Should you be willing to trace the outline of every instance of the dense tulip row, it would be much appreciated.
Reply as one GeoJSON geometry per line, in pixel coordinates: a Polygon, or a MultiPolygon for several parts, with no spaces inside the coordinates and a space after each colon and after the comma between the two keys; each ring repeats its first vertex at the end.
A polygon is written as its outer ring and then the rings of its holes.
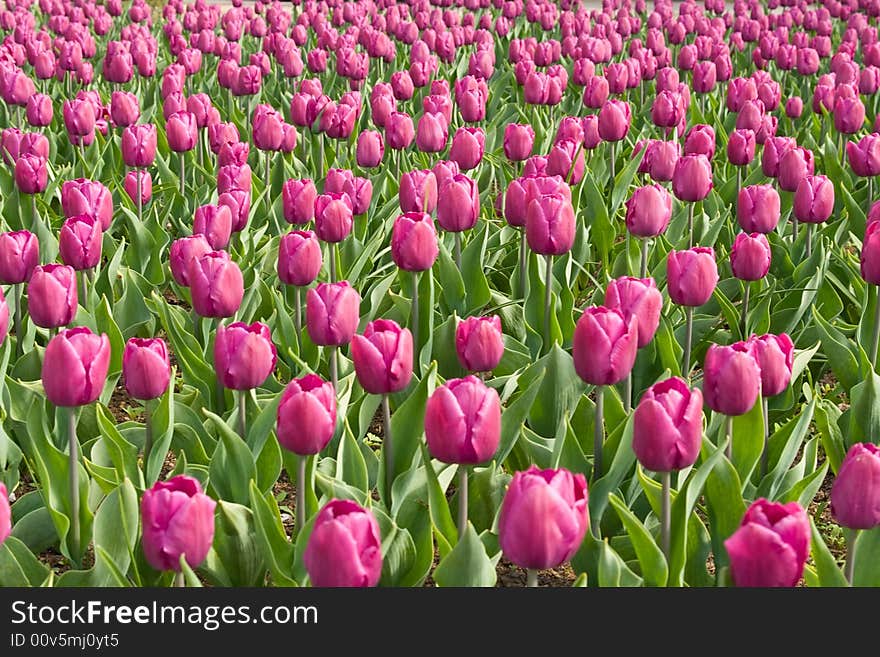
{"type": "Polygon", "coordinates": [[[14,585],[280,585],[347,586],[494,585],[498,568],[524,569],[529,586],[547,569],[559,569],[576,585],[880,585],[876,536],[880,529],[880,376],[875,372],[880,334],[880,206],[873,189],[880,165],[880,46],[875,0],[692,2],[607,0],[598,8],[576,0],[342,1],[219,6],[175,0],[154,13],[144,1],[7,0],[0,11],[1,193],[0,314],[3,426],[0,432],[0,569],[14,585]],[[832,521],[822,518],[813,501],[827,479],[832,521]],[[36,555],[60,551],[67,573],[52,572],[36,555]],[[829,544],[835,524],[845,529],[845,545],[829,544]],[[846,552],[841,569],[829,547],[846,552]]]}

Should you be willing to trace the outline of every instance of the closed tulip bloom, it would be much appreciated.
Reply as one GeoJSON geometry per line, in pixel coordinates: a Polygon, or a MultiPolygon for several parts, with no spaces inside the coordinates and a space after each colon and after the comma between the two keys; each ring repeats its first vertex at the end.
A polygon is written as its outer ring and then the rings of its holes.
{"type": "Polygon", "coordinates": [[[258,149],[266,151],[274,151],[279,150],[283,140],[283,118],[279,112],[266,105],[260,105],[254,113],[252,123],[252,136],[254,144],[258,149]]]}
{"type": "Polygon", "coordinates": [[[463,171],[467,171],[475,168],[481,161],[483,157],[485,149],[485,134],[481,128],[462,127],[458,129],[453,137],[452,143],[449,154],[449,159],[455,161],[463,171]]]}
{"type": "Polygon", "coordinates": [[[122,91],[114,91],[111,96],[110,113],[111,118],[114,124],[119,127],[126,127],[135,124],[140,116],[140,108],[137,96],[131,93],[122,91]]]}
{"type": "Polygon", "coordinates": [[[384,154],[384,141],[381,134],[377,131],[365,130],[358,135],[356,154],[358,166],[366,168],[370,168],[377,167],[382,161],[384,154]]]}
{"type": "Polygon", "coordinates": [[[448,181],[444,185],[438,198],[437,207],[437,221],[444,230],[458,232],[473,228],[479,216],[479,191],[476,181],[463,174],[456,174],[448,181]]]}
{"type": "Polygon", "coordinates": [[[749,281],[760,280],[768,273],[772,256],[769,244],[765,235],[757,232],[751,234],[739,233],[736,237],[732,246],[730,257],[731,268],[735,277],[741,280],[749,281]]]}
{"type": "Polygon", "coordinates": [[[678,142],[658,140],[653,142],[648,146],[644,161],[647,161],[649,174],[652,179],[656,182],[667,182],[673,179],[675,167],[681,155],[681,151],[678,142]]]}
{"type": "Polygon", "coordinates": [[[347,194],[330,193],[317,196],[315,203],[315,231],[320,240],[331,243],[343,241],[351,232],[353,217],[353,206],[351,200],[347,194]]]}
{"type": "Polygon", "coordinates": [[[790,137],[773,137],[766,140],[762,152],[761,160],[762,172],[769,177],[778,177],[780,164],[782,158],[786,152],[797,145],[795,139],[790,137]]]}
{"type": "Polygon", "coordinates": [[[62,262],[72,267],[76,270],[88,270],[97,266],[100,262],[102,245],[102,232],[100,223],[88,215],[80,215],[66,220],[60,232],[59,241],[59,251],[62,262]]]}
{"type": "Polygon", "coordinates": [[[205,494],[197,480],[185,475],[178,475],[166,481],[158,481],[149,489],[145,491],[141,505],[144,553],[148,563],[156,570],[180,572],[180,562],[182,555],[190,568],[196,568],[204,562],[213,543],[215,528],[214,514],[216,502],[205,494]]]}
{"type": "Polygon", "coordinates": [[[672,206],[672,198],[663,186],[656,184],[637,188],[626,204],[626,226],[630,233],[637,237],[655,237],[665,232],[671,218],[672,206]]]}
{"type": "Polygon", "coordinates": [[[846,149],[849,162],[853,171],[857,176],[866,177],[880,175],[880,134],[873,133],[864,137],[858,142],[847,142],[846,149]]]}
{"type": "Polygon", "coordinates": [[[530,199],[527,209],[525,228],[528,245],[533,252],[543,255],[560,255],[568,252],[574,243],[575,231],[575,221],[574,212],[571,202],[561,194],[549,194],[530,199]]]}
{"type": "Polygon", "coordinates": [[[28,312],[35,325],[45,328],[56,328],[68,325],[75,316],[78,303],[76,273],[71,266],[50,264],[34,268],[27,286],[28,302],[28,312]]]}
{"type": "Polygon", "coordinates": [[[113,216],[113,200],[109,189],[100,182],[80,178],[66,181],[62,184],[61,193],[61,204],[66,218],[82,215],[88,215],[98,220],[102,230],[107,231],[110,227],[113,216]]]}
{"type": "Polygon", "coordinates": [[[677,92],[666,90],[661,90],[654,99],[651,109],[651,119],[654,124],[659,127],[670,128],[677,126],[681,121],[685,109],[680,96],[677,92]]]}
{"type": "Polygon", "coordinates": [[[670,251],[667,260],[667,282],[669,295],[674,303],[684,306],[696,307],[705,304],[711,297],[719,279],[714,250],[710,247],[695,247],[689,250],[677,251],[670,251]]]}
{"type": "Polygon", "coordinates": [[[388,146],[395,150],[401,150],[410,146],[415,138],[415,130],[413,124],[412,119],[408,114],[395,111],[391,113],[385,124],[385,139],[388,146]]]}
{"type": "Polygon", "coordinates": [[[499,544],[506,558],[520,567],[531,569],[554,568],[571,559],[581,546],[589,524],[587,485],[582,473],[573,474],[564,468],[543,470],[532,464],[528,470],[514,474],[502,503],[499,519],[499,544]]]}
{"type": "Polygon", "coordinates": [[[780,198],[778,193],[771,184],[742,187],[738,193],[737,208],[737,220],[741,228],[748,233],[769,233],[775,229],[780,219],[780,198]]]}
{"type": "Polygon", "coordinates": [[[420,212],[431,213],[436,209],[438,201],[438,191],[436,178],[431,170],[415,170],[401,174],[399,189],[399,206],[404,213],[413,212],[420,212]]]}
{"type": "Polygon", "coordinates": [[[619,310],[627,323],[634,317],[637,321],[638,329],[638,347],[642,348],[651,342],[658,326],[663,303],[662,295],[657,288],[653,278],[622,277],[609,282],[605,294],[605,307],[619,310]]]}
{"type": "Polygon", "coordinates": [[[360,317],[360,295],[346,280],[338,283],[323,283],[314,288],[309,289],[307,294],[306,317],[309,336],[315,344],[322,346],[341,346],[349,343],[356,332],[360,317]]]}
{"type": "Polygon", "coordinates": [[[331,382],[325,381],[316,375],[310,374],[303,378],[291,380],[282,393],[276,416],[276,433],[280,445],[289,451],[302,456],[317,454],[328,444],[335,430],[337,409],[335,393],[331,382]]]}
{"type": "Polygon", "coordinates": [[[5,128],[0,135],[0,151],[2,151],[3,161],[9,164],[13,164],[19,155],[21,142],[23,134],[18,128],[5,128]]]}
{"type": "Polygon", "coordinates": [[[39,244],[36,235],[26,230],[0,233],[0,282],[12,285],[25,282],[29,279],[33,270],[39,264],[39,244]]]}
{"type": "Polygon", "coordinates": [[[645,391],[634,413],[632,446],[637,459],[644,468],[657,472],[669,472],[683,469],[694,464],[700,451],[703,429],[703,396],[699,389],[690,389],[685,381],[678,377],[672,377],[652,385],[645,391]]]}
{"type": "Polygon", "coordinates": [[[218,324],[214,349],[214,364],[218,379],[225,388],[233,390],[250,390],[263,384],[273,371],[277,360],[277,350],[272,341],[269,327],[263,323],[257,322],[249,325],[242,322],[235,322],[227,326],[218,324]]]}
{"type": "Polygon", "coordinates": [[[227,206],[209,204],[200,206],[195,211],[193,234],[204,234],[212,249],[218,250],[226,248],[230,240],[232,227],[232,214],[227,206]]]}
{"type": "Polygon", "coordinates": [[[834,117],[834,125],[836,130],[841,133],[848,134],[854,134],[860,131],[864,125],[865,119],[865,106],[857,96],[849,98],[838,95],[835,100],[833,113],[834,117]]]}
{"type": "Polygon", "coordinates": [[[11,510],[8,498],[8,494],[5,484],[0,483],[0,547],[11,534],[12,525],[11,518],[11,510]]]}
{"type": "Polygon", "coordinates": [[[26,109],[26,115],[29,125],[36,127],[45,127],[51,124],[54,114],[52,99],[48,96],[44,94],[35,94],[28,99],[26,109]]]}
{"type": "Polygon", "coordinates": [[[787,117],[791,119],[796,119],[802,116],[804,104],[802,98],[795,96],[788,99],[785,104],[785,112],[787,117]]]}
{"type": "Polygon", "coordinates": [[[861,529],[870,530],[880,525],[880,447],[871,443],[856,443],[849,450],[840,467],[831,490],[831,508],[834,518],[841,526],[851,529],[861,529]]]}
{"type": "Polygon", "coordinates": [[[834,208],[835,198],[833,183],[825,176],[821,175],[808,175],[798,184],[794,199],[794,214],[798,221],[810,223],[822,223],[830,217],[834,208]]]}
{"type": "Polygon", "coordinates": [[[599,113],[598,128],[600,137],[605,141],[620,141],[625,137],[629,129],[631,120],[631,111],[628,102],[617,100],[607,100],[602,106],[599,113]]]}
{"type": "Polygon", "coordinates": [[[714,344],[709,347],[704,362],[704,372],[703,393],[707,405],[714,411],[730,416],[738,416],[749,412],[753,407],[760,394],[761,388],[761,372],[750,345],[745,342],[738,342],[728,346],[714,344]]]}
{"type": "Polygon", "coordinates": [[[794,587],[800,581],[809,552],[811,529],[807,514],[797,502],[782,504],[759,498],[748,508],[738,530],[724,542],[730,561],[731,576],[735,585],[739,587],[794,587]]]}
{"type": "Polygon", "coordinates": [[[191,260],[186,273],[191,291],[193,308],[199,316],[219,318],[233,316],[239,309],[244,293],[242,272],[226,251],[211,251],[191,260]]]}
{"type": "Polygon", "coordinates": [[[812,176],[814,172],[814,160],[812,152],[805,148],[799,147],[795,147],[787,150],[782,156],[779,163],[778,180],[780,188],[786,191],[795,192],[801,181],[808,176],[812,176]]]}
{"type": "Polygon", "coordinates": [[[612,385],[625,379],[634,365],[638,344],[638,321],[634,316],[627,322],[620,310],[599,306],[587,307],[578,321],[574,332],[572,354],[576,372],[585,382],[595,385],[612,385]]]}
{"type": "Polygon", "coordinates": [[[166,131],[168,143],[172,151],[179,152],[185,152],[193,149],[195,145],[198,135],[198,128],[196,122],[195,115],[187,111],[179,111],[169,117],[166,124],[166,131]]]}
{"type": "Polygon", "coordinates": [[[684,150],[685,155],[701,154],[706,156],[710,161],[714,154],[716,145],[715,142],[715,133],[713,127],[706,125],[696,125],[691,128],[686,136],[684,150]]]}
{"type": "Polygon", "coordinates": [[[413,357],[413,337],[409,329],[402,328],[393,320],[375,320],[368,324],[363,335],[354,335],[351,344],[351,354],[357,379],[366,392],[373,394],[388,394],[403,391],[412,379],[413,357]]]}
{"type": "Polygon", "coordinates": [[[169,256],[170,269],[173,277],[177,284],[189,288],[189,268],[191,261],[211,252],[212,249],[205,236],[200,234],[196,234],[192,236],[177,239],[171,244],[169,256]]]}
{"type": "Polygon", "coordinates": [[[701,201],[707,197],[713,186],[712,171],[711,164],[705,155],[685,155],[678,159],[674,170],[672,182],[674,195],[680,200],[690,202],[701,201]]]}
{"type": "Polygon", "coordinates": [[[416,144],[418,149],[423,152],[434,153],[443,151],[446,147],[448,139],[448,125],[446,120],[441,114],[425,113],[419,119],[416,135],[416,144]]]}
{"type": "Polygon", "coordinates": [[[279,278],[283,284],[303,287],[309,285],[316,279],[322,265],[322,255],[319,241],[313,231],[306,231],[294,230],[284,235],[280,240],[277,269],[279,278]]]}
{"type": "Polygon", "coordinates": [[[734,130],[730,135],[727,146],[727,154],[729,162],[737,166],[745,166],[749,164],[754,160],[756,147],[755,133],[752,130],[744,129],[742,130],[734,130]]]}
{"type": "Polygon", "coordinates": [[[368,178],[355,176],[344,182],[343,189],[344,194],[348,196],[351,201],[354,215],[362,215],[368,212],[372,198],[372,181],[368,178]]]}
{"type": "Polygon", "coordinates": [[[152,124],[141,124],[127,126],[123,131],[122,136],[121,148],[124,162],[127,166],[141,168],[151,166],[155,158],[157,143],[156,125],[152,124]]]}
{"type": "Polygon", "coordinates": [[[425,411],[425,435],[428,448],[432,456],[444,462],[470,465],[484,462],[492,458],[497,450],[500,440],[501,416],[500,400],[497,392],[487,386],[474,375],[463,378],[450,380],[436,389],[428,400],[425,411]]]}
{"type": "Polygon", "coordinates": [[[48,182],[48,172],[46,160],[42,157],[28,153],[19,156],[15,164],[14,174],[17,187],[24,194],[36,194],[44,191],[48,182]]]}
{"type": "Polygon", "coordinates": [[[53,405],[60,407],[72,407],[90,404],[97,400],[103,391],[108,371],[111,354],[110,340],[105,334],[96,335],[84,326],[71,329],[63,329],[49,341],[43,359],[41,377],[46,396],[53,405]]]}
{"type": "Polygon", "coordinates": [[[66,129],[69,135],[75,137],[86,137],[93,134],[95,129],[96,115],[94,105],[87,100],[77,98],[72,100],[65,100],[62,107],[63,111],[63,117],[66,129]]]}
{"type": "Polygon", "coordinates": [[[880,285],[880,221],[870,221],[867,225],[864,238],[862,244],[862,248],[860,258],[860,269],[863,279],[868,283],[875,285],[880,285]]]}
{"type": "Polygon", "coordinates": [[[382,568],[381,537],[378,524],[373,513],[350,500],[331,500],[318,513],[303,556],[303,561],[313,587],[373,587],[378,584],[382,568]]]}
{"type": "Polygon", "coordinates": [[[772,397],[782,393],[789,385],[792,374],[794,345],[791,339],[785,332],[779,335],[768,334],[760,336],[752,336],[749,340],[753,353],[761,372],[761,394],[765,397],[772,397]]]}
{"type": "Polygon", "coordinates": [[[506,157],[512,161],[524,161],[531,155],[534,146],[535,134],[534,130],[531,125],[510,123],[505,127],[503,146],[506,157]]]}
{"type": "Polygon", "coordinates": [[[495,369],[499,364],[504,352],[504,345],[500,316],[494,315],[490,317],[469,317],[459,323],[456,329],[455,342],[458,359],[463,368],[472,372],[489,372],[495,369]]]}
{"type": "Polygon", "coordinates": [[[408,212],[397,217],[394,223],[392,231],[391,247],[392,257],[396,265],[402,270],[416,272],[428,270],[432,267],[439,253],[437,236],[431,215],[420,212],[408,212]]]}
{"type": "Polygon", "coordinates": [[[48,139],[41,133],[35,132],[23,133],[20,143],[19,157],[27,154],[41,158],[43,160],[48,160],[50,152],[50,147],[48,139]]]}
{"type": "Polygon", "coordinates": [[[151,400],[162,396],[168,388],[170,380],[170,364],[167,346],[164,340],[156,338],[143,339],[139,338],[132,338],[127,341],[123,354],[123,379],[126,390],[131,397],[140,400],[151,400]]]}
{"type": "Polygon", "coordinates": [[[577,142],[568,139],[557,141],[552,148],[548,157],[547,174],[552,175],[557,175],[571,184],[575,185],[581,182],[585,174],[585,158],[582,140],[577,142]]]}
{"type": "Polygon", "coordinates": [[[304,224],[314,218],[315,204],[317,197],[317,192],[314,182],[309,179],[289,179],[284,184],[282,190],[283,211],[285,219],[288,223],[299,225],[304,224]]]}

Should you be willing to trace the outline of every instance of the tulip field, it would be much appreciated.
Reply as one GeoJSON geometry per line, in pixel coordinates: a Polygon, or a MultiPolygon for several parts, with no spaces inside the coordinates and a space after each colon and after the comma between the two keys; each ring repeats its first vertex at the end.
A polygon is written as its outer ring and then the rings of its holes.
{"type": "Polygon", "coordinates": [[[275,0],[230,4],[104,0],[2,0],[0,18],[0,585],[40,587],[469,586],[880,586],[880,185],[880,0],[603,0],[275,0]]]}

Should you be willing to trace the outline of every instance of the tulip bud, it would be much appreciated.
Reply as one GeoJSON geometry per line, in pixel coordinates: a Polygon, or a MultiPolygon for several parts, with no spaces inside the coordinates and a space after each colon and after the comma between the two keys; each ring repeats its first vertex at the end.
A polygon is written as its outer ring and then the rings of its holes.
{"type": "Polygon", "coordinates": [[[338,283],[324,283],[308,290],[306,313],[308,334],[314,343],[321,346],[339,346],[349,343],[356,332],[359,320],[360,295],[346,280],[338,283]]]}
{"type": "Polygon", "coordinates": [[[34,268],[39,262],[39,245],[36,235],[26,230],[0,233],[0,282],[12,285],[25,282],[29,279],[34,268]]]}
{"type": "Polygon", "coordinates": [[[780,216],[780,198],[778,193],[771,184],[749,186],[741,188],[738,194],[737,207],[737,219],[741,228],[748,233],[768,233],[776,229],[780,216]]]}
{"type": "Polygon", "coordinates": [[[446,120],[442,114],[426,113],[419,118],[416,136],[416,144],[418,149],[423,152],[430,153],[435,153],[443,151],[446,147],[448,139],[448,125],[446,120]]]}
{"type": "Polygon", "coordinates": [[[328,444],[335,430],[337,406],[335,393],[331,382],[326,382],[316,375],[311,374],[299,379],[293,379],[285,388],[278,407],[276,421],[276,432],[280,445],[289,451],[302,456],[317,454],[328,444]]]}
{"type": "Polygon", "coordinates": [[[626,378],[634,365],[638,343],[638,321],[634,316],[627,322],[620,310],[599,306],[592,306],[585,309],[577,323],[573,337],[572,354],[576,372],[585,382],[595,385],[612,385],[626,378]]]}
{"type": "Polygon", "coordinates": [[[711,161],[715,151],[715,133],[713,127],[706,125],[695,125],[688,132],[685,140],[684,151],[685,155],[703,155],[711,161]]]}
{"type": "Polygon", "coordinates": [[[856,443],[850,448],[839,469],[831,490],[831,511],[837,523],[846,528],[870,530],[880,525],[880,447],[870,443],[856,443]]]}
{"type": "Polygon", "coordinates": [[[701,201],[707,197],[713,186],[711,163],[705,155],[684,155],[676,163],[673,175],[673,192],[679,200],[690,202],[701,201]]]}
{"type": "Polygon", "coordinates": [[[228,253],[224,251],[210,251],[200,256],[190,259],[187,271],[187,277],[191,292],[193,309],[199,316],[220,318],[233,316],[240,307],[244,292],[242,274],[237,264],[231,260],[228,253]]]}
{"type": "Polygon", "coordinates": [[[100,262],[102,246],[102,232],[100,223],[88,215],[79,215],[66,220],[60,232],[59,245],[59,251],[62,262],[78,271],[91,269],[97,266],[100,262]]]}
{"type": "Polygon", "coordinates": [[[280,241],[277,270],[279,278],[283,284],[303,287],[309,285],[316,279],[322,265],[322,255],[320,245],[316,236],[312,231],[303,231],[295,230],[283,235],[280,241]]]}
{"type": "Polygon", "coordinates": [[[665,232],[671,218],[672,208],[672,198],[663,186],[655,184],[637,188],[626,204],[626,226],[630,233],[637,237],[655,237],[665,232]]]}
{"type": "Polygon", "coordinates": [[[386,394],[399,392],[405,389],[412,378],[413,360],[413,337],[409,329],[402,328],[393,320],[375,320],[367,325],[363,335],[354,335],[352,339],[351,354],[358,380],[365,391],[371,394],[386,394]]]}
{"type": "Polygon", "coordinates": [[[787,99],[785,106],[785,112],[788,118],[793,119],[799,118],[803,112],[803,101],[798,95],[787,99]]]}
{"type": "Polygon", "coordinates": [[[449,159],[455,161],[461,169],[467,171],[476,168],[483,158],[485,147],[485,132],[480,128],[462,127],[457,130],[453,138],[449,153],[449,159]]]}
{"type": "Polygon", "coordinates": [[[53,405],[60,407],[71,407],[87,405],[97,400],[103,391],[109,367],[111,352],[109,338],[104,334],[96,335],[84,326],[71,329],[63,329],[49,341],[43,359],[41,377],[46,396],[53,405]]]}
{"type": "Polygon", "coordinates": [[[738,530],[724,542],[730,561],[731,576],[735,585],[741,587],[793,587],[800,581],[809,551],[811,530],[809,520],[805,511],[796,501],[782,504],[760,498],[749,507],[738,530]]]}
{"type": "Polygon", "coordinates": [[[194,114],[184,110],[172,114],[168,119],[166,125],[166,132],[168,144],[172,151],[179,152],[185,152],[193,149],[195,145],[198,135],[198,128],[194,114]]]}
{"type": "Polygon", "coordinates": [[[415,131],[411,117],[408,114],[395,111],[390,114],[385,124],[385,139],[388,146],[395,150],[401,150],[411,146],[415,136],[415,131]]]}
{"type": "Polygon", "coordinates": [[[61,202],[65,217],[69,218],[81,215],[88,215],[99,221],[100,228],[104,231],[109,230],[113,216],[113,203],[112,196],[108,188],[99,182],[81,178],[66,181],[62,184],[61,193],[61,202]]]}
{"type": "Polygon", "coordinates": [[[780,188],[786,191],[794,192],[802,180],[808,176],[812,176],[814,172],[814,161],[812,152],[805,148],[799,147],[792,147],[785,151],[779,161],[778,179],[780,188]]]}
{"type": "Polygon", "coordinates": [[[635,411],[633,419],[633,439],[632,446],[638,460],[644,468],[657,472],[669,472],[692,466],[700,452],[703,429],[703,396],[699,389],[690,389],[685,381],[678,377],[673,377],[650,386],[644,393],[635,411]]]}
{"type": "Polygon", "coordinates": [[[714,411],[730,416],[740,416],[750,411],[758,398],[761,388],[761,371],[749,344],[745,342],[738,342],[728,346],[711,344],[705,356],[703,391],[706,403],[714,411]]]}
{"type": "Polygon", "coordinates": [[[330,193],[317,196],[314,204],[315,216],[315,232],[322,241],[334,243],[343,241],[351,232],[353,216],[353,208],[351,200],[347,194],[330,193]]]}
{"type": "Polygon", "coordinates": [[[465,378],[450,380],[436,389],[428,400],[425,412],[425,435],[429,451],[433,457],[444,462],[470,465],[484,462],[492,458],[499,446],[500,438],[501,409],[498,393],[473,375],[465,378]]]}
{"type": "Polygon", "coordinates": [[[772,256],[769,243],[765,235],[761,233],[739,233],[733,243],[730,255],[730,263],[732,271],[735,277],[741,280],[748,281],[760,280],[768,273],[772,256]]]}
{"type": "Polygon", "coordinates": [[[527,207],[525,227],[528,245],[534,252],[543,255],[560,255],[568,252],[574,243],[575,231],[574,211],[570,201],[563,194],[545,194],[530,200],[527,207]]]}
{"type": "Polygon", "coordinates": [[[123,379],[126,390],[131,397],[140,400],[151,400],[162,396],[168,388],[170,380],[170,364],[167,346],[164,340],[155,338],[146,339],[138,338],[130,338],[126,344],[123,356],[123,379]]]}
{"type": "Polygon", "coordinates": [[[277,360],[277,350],[272,341],[269,327],[261,322],[256,322],[250,325],[240,322],[235,322],[227,326],[218,324],[214,349],[214,364],[218,379],[225,388],[233,390],[250,390],[263,384],[273,371],[277,360]]]}
{"type": "Polygon", "coordinates": [[[122,128],[135,124],[140,117],[140,108],[137,96],[131,93],[122,91],[114,91],[111,95],[110,116],[115,125],[122,128]]]}
{"type": "Polygon", "coordinates": [[[138,179],[140,179],[140,201],[142,206],[148,204],[152,195],[152,178],[149,171],[141,169],[137,169],[128,172],[125,177],[124,182],[124,188],[126,193],[133,203],[137,203],[138,189],[138,179]]]}
{"type": "Polygon", "coordinates": [[[456,329],[455,343],[459,362],[464,369],[473,372],[489,372],[495,369],[500,362],[504,352],[504,344],[500,317],[496,315],[489,317],[470,317],[460,322],[456,329]]]}
{"type": "Polygon", "coordinates": [[[755,156],[756,143],[755,138],[755,133],[747,129],[735,130],[730,134],[727,147],[727,155],[730,163],[739,166],[745,166],[751,163],[755,156]]]}
{"type": "Polygon", "coordinates": [[[834,187],[832,183],[825,175],[808,175],[799,182],[795,193],[793,206],[795,216],[798,221],[810,223],[822,223],[830,217],[834,208],[835,198],[834,187]]]}
{"type": "Polygon", "coordinates": [[[753,335],[749,340],[753,355],[757,361],[761,374],[761,393],[763,397],[772,397],[780,394],[788,387],[792,374],[794,345],[791,339],[786,333],[778,335],[768,334],[758,337],[753,335]]]}
{"type": "Polygon", "coordinates": [[[531,154],[534,146],[535,134],[534,130],[531,125],[526,125],[510,123],[506,126],[504,136],[503,146],[506,157],[512,161],[525,161],[531,154]]]}
{"type": "Polygon", "coordinates": [[[514,474],[502,503],[499,519],[499,544],[506,558],[520,567],[531,569],[554,568],[571,559],[580,547],[589,525],[587,485],[583,474],[573,474],[566,469],[542,470],[532,464],[528,470],[514,474]]]}
{"type": "Polygon", "coordinates": [[[200,206],[196,209],[195,213],[193,233],[204,235],[213,250],[225,249],[230,240],[232,227],[232,214],[228,207],[209,204],[200,206]]]}
{"type": "MultiPolygon", "coordinates": [[[[865,233],[860,258],[861,275],[867,283],[875,285],[880,285],[880,221],[868,222],[865,233]]],[[[2,263],[2,250],[0,250],[0,263],[2,263]]]]}
{"type": "Polygon", "coordinates": [[[363,215],[368,212],[372,198],[372,183],[369,178],[353,176],[351,179],[345,181],[343,187],[343,193],[348,196],[352,204],[352,211],[354,215],[363,215]]]}
{"type": "Polygon", "coordinates": [[[288,179],[282,189],[283,210],[285,219],[288,223],[301,225],[311,220],[314,216],[317,191],[313,181],[309,179],[288,179]]]}
{"type": "Polygon", "coordinates": [[[456,174],[448,181],[440,191],[437,204],[437,219],[442,228],[447,231],[458,232],[473,228],[479,216],[479,191],[476,181],[463,174],[456,174]]]}
{"type": "Polygon", "coordinates": [[[673,302],[679,305],[693,307],[700,306],[706,303],[712,295],[719,278],[714,252],[711,247],[695,247],[689,250],[677,251],[670,251],[667,260],[667,282],[669,295],[673,302]]]}
{"type": "Polygon", "coordinates": [[[392,230],[391,248],[393,261],[401,269],[415,272],[424,271],[432,267],[439,253],[437,237],[432,218],[429,214],[418,212],[409,212],[399,216],[395,221],[392,230]]]}
{"type": "Polygon", "coordinates": [[[151,166],[155,158],[157,143],[156,126],[152,124],[142,124],[140,125],[131,125],[123,129],[121,147],[124,162],[126,166],[140,168],[151,166]]]}
{"type": "Polygon", "coordinates": [[[35,325],[45,328],[56,328],[68,325],[75,316],[78,303],[76,273],[71,266],[49,264],[51,265],[35,266],[27,286],[28,298],[28,312],[35,325]]]}
{"type": "Polygon", "coordinates": [[[438,190],[436,178],[431,170],[415,170],[401,174],[399,189],[399,204],[402,212],[406,213],[413,212],[420,212],[431,213],[436,209],[438,200],[438,190]]]}
{"type": "Polygon", "coordinates": [[[378,524],[372,512],[349,500],[331,500],[318,513],[303,556],[303,560],[312,586],[319,587],[372,587],[378,584],[382,571],[381,537],[378,524]]]}
{"type": "Polygon", "coordinates": [[[384,142],[381,133],[369,130],[364,130],[358,136],[356,154],[358,166],[366,168],[371,168],[379,166],[384,156],[384,142]]]}
{"type": "Polygon", "coordinates": [[[148,563],[156,570],[179,572],[181,556],[191,568],[196,568],[204,562],[213,543],[215,524],[214,514],[216,502],[205,494],[197,480],[185,475],[178,475],[166,481],[156,482],[151,489],[144,492],[141,508],[144,553],[148,563]]]}
{"type": "Polygon", "coordinates": [[[853,171],[857,176],[866,177],[880,175],[880,135],[873,133],[862,138],[858,143],[848,142],[846,146],[849,163],[853,171]]]}
{"type": "Polygon", "coordinates": [[[657,288],[653,278],[642,279],[631,277],[622,277],[608,282],[605,297],[605,307],[619,310],[627,323],[635,316],[638,327],[638,347],[642,348],[652,340],[658,326],[663,303],[662,295],[657,288]]]}
{"type": "Polygon", "coordinates": [[[43,192],[46,188],[48,181],[48,172],[46,159],[37,155],[28,153],[20,155],[15,164],[14,173],[16,185],[22,194],[37,194],[43,192]]]}
{"type": "Polygon", "coordinates": [[[52,99],[48,96],[44,94],[35,94],[28,99],[26,109],[26,115],[29,125],[36,127],[45,127],[51,124],[54,114],[52,99]]]}

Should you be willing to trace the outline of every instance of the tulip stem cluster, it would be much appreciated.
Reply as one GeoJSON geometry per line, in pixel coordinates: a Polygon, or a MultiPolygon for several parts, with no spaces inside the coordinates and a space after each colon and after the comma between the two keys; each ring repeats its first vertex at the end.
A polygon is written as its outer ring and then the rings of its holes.
{"type": "Polygon", "coordinates": [[[463,540],[465,534],[467,530],[468,520],[468,466],[459,464],[458,509],[458,529],[459,541],[463,540]]]}
{"type": "Polygon", "coordinates": [[[79,513],[79,507],[80,501],[79,497],[78,472],[79,463],[78,450],[79,445],[76,433],[76,407],[67,407],[67,422],[69,465],[69,491],[71,512],[69,538],[68,544],[71,555],[79,555],[80,522],[79,513]]]}
{"type": "Polygon", "coordinates": [[[671,472],[667,471],[661,473],[662,496],[661,499],[661,521],[660,525],[661,543],[661,549],[668,562],[670,550],[670,538],[671,516],[670,512],[671,506],[671,472]]]}
{"type": "Polygon", "coordinates": [[[853,581],[854,569],[856,554],[856,543],[859,533],[859,529],[845,529],[846,537],[847,551],[845,559],[845,576],[848,583],[852,585],[853,581]]]}
{"type": "Polygon", "coordinates": [[[601,477],[602,471],[602,450],[604,439],[603,412],[604,408],[604,394],[605,386],[600,385],[595,388],[596,392],[595,409],[594,440],[594,448],[593,483],[601,477]]]}
{"type": "Polygon", "coordinates": [[[544,341],[548,353],[552,344],[551,329],[552,297],[552,290],[553,270],[552,272],[553,259],[553,255],[546,255],[545,289],[544,306],[544,341]]]}

